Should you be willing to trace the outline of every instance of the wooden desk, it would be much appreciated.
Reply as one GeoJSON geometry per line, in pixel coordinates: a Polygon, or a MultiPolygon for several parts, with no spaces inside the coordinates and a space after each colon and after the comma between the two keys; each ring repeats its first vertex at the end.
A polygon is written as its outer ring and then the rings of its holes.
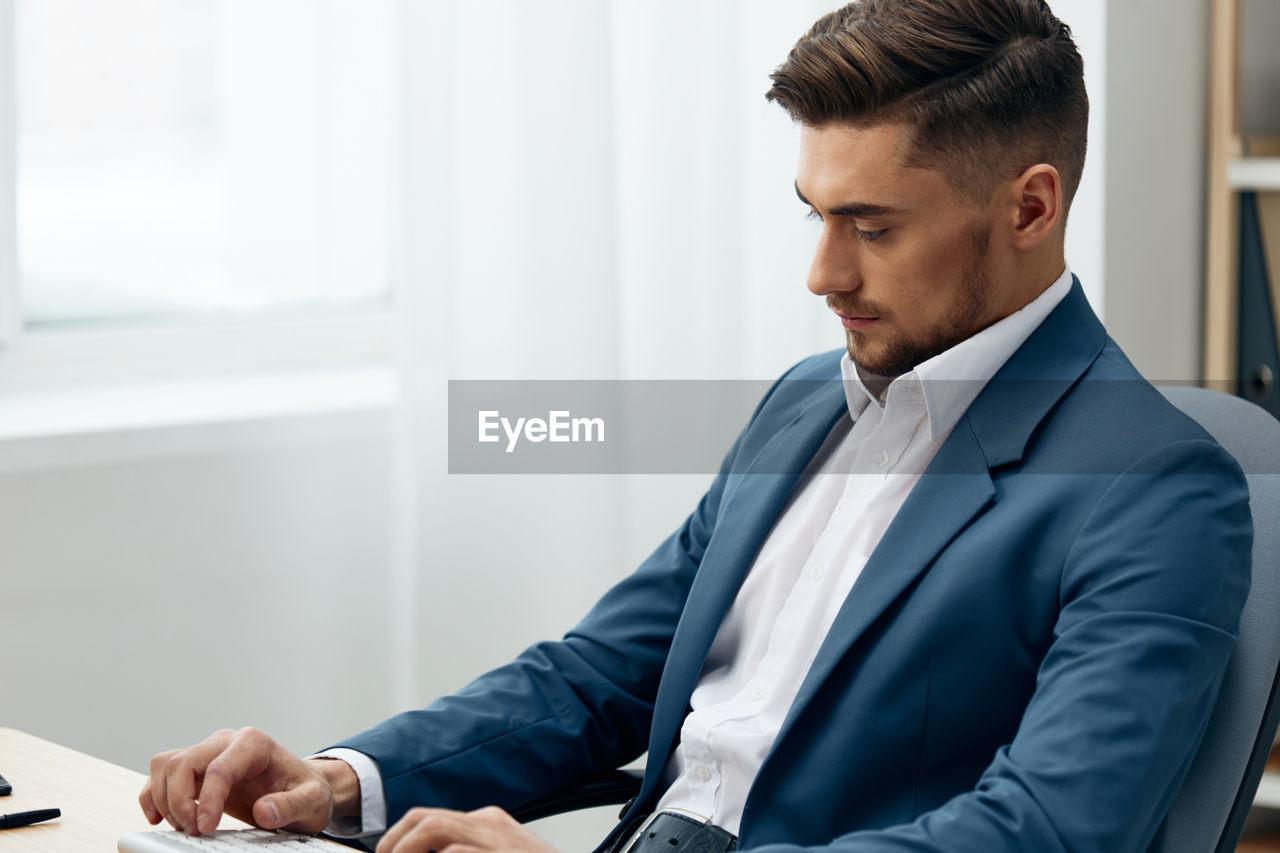
{"type": "MultiPolygon", "coordinates": [[[[146,778],[141,774],[13,729],[0,728],[0,773],[14,786],[12,795],[0,798],[0,814],[56,807],[62,810],[61,818],[37,825],[0,831],[0,849],[5,853],[114,853],[118,837],[127,832],[157,829],[147,822],[136,799],[146,778]]],[[[238,820],[224,816],[221,829],[245,827],[238,820]]]]}

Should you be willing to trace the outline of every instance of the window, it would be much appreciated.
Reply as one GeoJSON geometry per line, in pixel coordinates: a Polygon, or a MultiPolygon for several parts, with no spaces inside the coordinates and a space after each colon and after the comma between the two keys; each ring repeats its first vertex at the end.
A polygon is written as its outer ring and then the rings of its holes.
{"type": "Polygon", "coordinates": [[[149,331],[168,330],[165,347],[182,346],[173,329],[271,325],[274,336],[286,325],[308,324],[350,336],[350,320],[384,313],[391,294],[389,268],[393,103],[390,4],[369,0],[1,0],[13,40],[12,105],[0,122],[14,137],[11,161],[13,232],[16,267],[0,285],[0,311],[8,306],[7,338],[38,349],[42,333],[129,333],[132,342],[149,331]]]}

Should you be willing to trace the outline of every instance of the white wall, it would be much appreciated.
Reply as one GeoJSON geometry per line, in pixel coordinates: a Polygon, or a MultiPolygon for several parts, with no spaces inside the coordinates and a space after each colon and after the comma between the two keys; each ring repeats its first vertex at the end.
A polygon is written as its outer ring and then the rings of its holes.
{"type": "Polygon", "coordinates": [[[1091,105],[1090,138],[1085,174],[1067,227],[1067,257],[1108,330],[1148,379],[1155,381],[1193,381],[1200,377],[1207,91],[1208,5],[1202,0],[1056,0],[1051,6],[1072,27],[1085,62],[1091,105]]]}
{"type": "Polygon", "coordinates": [[[1085,81],[1090,100],[1089,142],[1084,172],[1069,216],[1066,238],[1066,260],[1080,280],[1093,308],[1106,321],[1104,291],[1105,225],[1102,213],[1105,198],[1106,146],[1098,143],[1106,124],[1106,62],[1107,10],[1105,0],[1057,0],[1053,5],[1054,12],[1070,26],[1085,66],[1085,81]]]}
{"type": "Polygon", "coordinates": [[[2,442],[0,468],[0,672],[5,672],[0,725],[19,728],[143,772],[154,752],[197,741],[219,726],[258,725],[298,750],[311,750],[376,721],[389,710],[386,635],[389,493],[389,419],[385,413],[350,413],[259,422],[2,442]]]}
{"type": "Polygon", "coordinates": [[[1102,220],[1105,224],[1104,310],[1109,331],[1147,377],[1155,381],[1195,381],[1201,376],[1202,300],[1204,273],[1205,179],[1209,5],[1201,0],[1127,0],[1108,3],[1106,116],[1103,143],[1106,148],[1105,199],[1102,220]]]}

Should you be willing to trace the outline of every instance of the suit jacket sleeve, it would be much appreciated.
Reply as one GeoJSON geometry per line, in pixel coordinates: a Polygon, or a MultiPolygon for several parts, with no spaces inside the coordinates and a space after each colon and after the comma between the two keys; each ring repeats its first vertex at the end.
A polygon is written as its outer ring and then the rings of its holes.
{"type": "MultiPolygon", "coordinates": [[[[1062,568],[1059,612],[1052,643],[1039,668],[1034,693],[1012,742],[1000,749],[974,789],[906,824],[843,835],[825,848],[834,851],[940,851],[986,853],[997,851],[1139,851],[1148,848],[1191,762],[1215,701],[1249,585],[1251,528],[1246,485],[1234,460],[1212,441],[1185,440],[1151,452],[1113,480],[1081,527],[1062,568]]],[[[785,843],[752,847],[760,853],[795,853],[802,848],[785,843]]]]}
{"type": "MultiPolygon", "coordinates": [[[[727,477],[750,429],[748,425],[725,459],[718,474],[690,517],[631,575],[611,589],[561,641],[535,644],[511,663],[482,676],[452,696],[441,698],[425,709],[405,712],[336,745],[372,756],[381,773],[389,826],[415,805],[471,810],[488,804],[513,808],[575,781],[626,764],[645,751],[655,696],[670,643],[699,563],[714,530],[727,477]]],[[[754,421],[786,375],[767,392],[752,417],[754,421]]]]}

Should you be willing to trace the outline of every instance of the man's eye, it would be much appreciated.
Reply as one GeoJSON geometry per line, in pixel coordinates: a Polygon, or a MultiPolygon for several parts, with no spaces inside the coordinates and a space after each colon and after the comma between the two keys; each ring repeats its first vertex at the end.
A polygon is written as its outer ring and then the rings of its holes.
{"type": "Polygon", "coordinates": [[[807,219],[812,220],[821,220],[821,216],[816,209],[810,209],[806,216],[807,219]]]}
{"type": "Polygon", "coordinates": [[[883,229],[874,231],[866,231],[858,229],[855,232],[857,239],[867,242],[871,242],[876,240],[886,233],[887,229],[883,229]]]}

